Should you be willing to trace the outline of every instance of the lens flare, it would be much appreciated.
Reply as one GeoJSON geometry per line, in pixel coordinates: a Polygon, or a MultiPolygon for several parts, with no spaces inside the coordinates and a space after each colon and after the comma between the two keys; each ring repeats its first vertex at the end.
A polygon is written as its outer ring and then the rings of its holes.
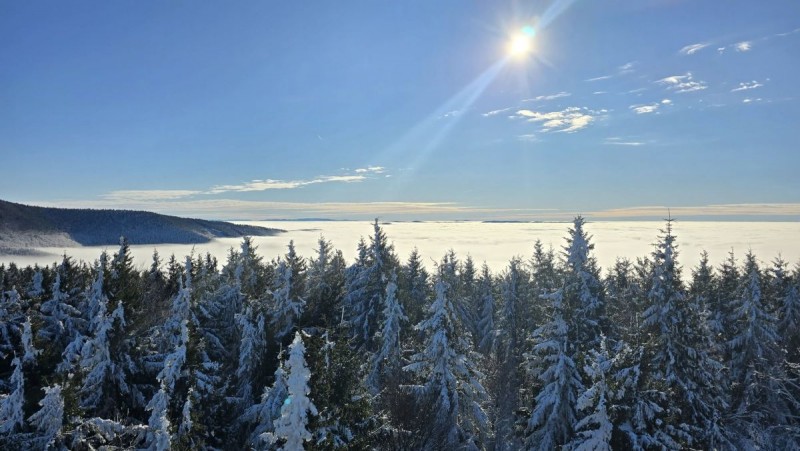
{"type": "Polygon", "coordinates": [[[520,57],[528,54],[532,51],[533,47],[531,36],[524,34],[519,34],[513,38],[509,43],[508,48],[508,53],[512,56],[516,57],[520,57]]]}

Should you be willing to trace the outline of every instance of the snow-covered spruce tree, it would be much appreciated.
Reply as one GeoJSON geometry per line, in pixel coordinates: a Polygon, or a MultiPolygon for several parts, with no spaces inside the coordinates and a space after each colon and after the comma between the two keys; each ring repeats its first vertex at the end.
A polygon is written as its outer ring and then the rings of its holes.
{"type": "Polygon", "coordinates": [[[708,253],[703,250],[698,266],[692,270],[692,280],[688,293],[701,313],[703,322],[709,330],[709,333],[713,334],[709,321],[710,317],[709,304],[714,297],[714,292],[716,280],[713,268],[709,262],[708,253]]]}
{"type": "MultiPolygon", "coordinates": [[[[147,410],[151,412],[148,422],[147,442],[150,449],[161,451],[170,449],[173,436],[170,418],[170,400],[174,393],[176,384],[183,376],[187,355],[187,347],[189,343],[189,310],[191,283],[191,262],[187,260],[187,275],[185,284],[180,290],[173,303],[172,313],[164,328],[168,341],[172,344],[171,351],[166,355],[162,369],[156,377],[159,385],[159,389],[147,405],[147,410]]],[[[181,415],[181,427],[191,429],[191,418],[190,414],[191,404],[190,396],[186,396],[184,404],[185,415],[181,415]]]]}
{"type": "Polygon", "coordinates": [[[481,382],[483,375],[477,370],[468,337],[464,337],[464,327],[460,323],[453,303],[448,296],[449,288],[441,278],[435,285],[436,298],[429,309],[430,316],[415,327],[426,335],[423,351],[412,356],[412,363],[403,368],[415,374],[422,383],[410,387],[419,402],[419,438],[418,447],[426,449],[480,449],[489,429],[488,418],[482,406],[487,397],[481,382]]]}
{"type": "Polygon", "coordinates": [[[581,376],[570,354],[569,326],[564,317],[563,291],[559,290],[545,297],[552,303],[549,309],[549,319],[533,333],[533,352],[527,355],[531,375],[540,381],[542,388],[536,396],[534,406],[525,431],[526,439],[526,448],[532,450],[551,450],[567,444],[572,440],[577,422],[577,398],[583,391],[581,376]]]}
{"type": "Polygon", "coordinates": [[[515,435],[516,413],[520,406],[519,392],[523,378],[521,365],[523,361],[523,348],[526,338],[531,331],[530,309],[528,291],[529,275],[523,270],[521,259],[513,258],[501,280],[501,294],[498,327],[495,333],[497,356],[496,364],[498,367],[494,385],[496,410],[495,430],[497,450],[516,449],[520,447],[519,438],[515,435]]]}
{"type": "Polygon", "coordinates": [[[29,424],[36,430],[31,441],[31,449],[47,449],[52,447],[57,449],[56,442],[60,441],[62,432],[64,412],[64,402],[61,392],[61,386],[57,384],[49,387],[44,387],[45,395],[43,399],[39,402],[40,409],[28,418],[29,424]]]}
{"type": "Polygon", "coordinates": [[[294,286],[295,276],[293,268],[289,261],[281,260],[278,264],[275,276],[275,285],[272,293],[273,299],[271,310],[271,320],[270,324],[273,329],[273,335],[278,342],[283,342],[285,337],[289,336],[299,320],[306,302],[297,296],[298,291],[294,286]]]}
{"type": "Polygon", "coordinates": [[[307,277],[306,270],[307,266],[304,258],[299,256],[296,251],[293,240],[290,240],[287,253],[284,255],[284,259],[287,265],[290,267],[292,275],[292,287],[289,293],[289,297],[294,298],[301,298],[306,290],[306,281],[307,277]]]}
{"type": "MultiPolygon", "coordinates": [[[[105,278],[106,292],[111,302],[121,302],[123,306],[125,317],[128,321],[130,330],[137,331],[145,316],[139,271],[134,266],[129,244],[127,238],[121,236],[118,251],[114,254],[109,266],[110,276],[105,278]]],[[[136,346],[132,343],[126,343],[126,348],[132,348],[136,346]]]]}
{"type": "Polygon", "coordinates": [[[794,275],[790,274],[785,265],[781,265],[779,259],[773,269],[773,280],[776,287],[775,293],[777,308],[776,314],[778,333],[787,352],[787,361],[792,364],[800,364],[800,271],[795,271],[794,275]]]}
{"type": "Polygon", "coordinates": [[[280,417],[281,409],[285,401],[288,397],[288,391],[286,373],[283,366],[283,362],[280,362],[275,372],[273,386],[265,387],[259,402],[249,407],[239,420],[243,422],[254,425],[252,432],[249,437],[249,444],[255,449],[261,449],[270,444],[265,441],[265,434],[274,432],[274,421],[280,417]]]}
{"type": "Polygon", "coordinates": [[[713,447],[724,441],[724,437],[708,436],[709,432],[716,431],[721,413],[727,407],[720,391],[719,380],[720,366],[708,353],[711,343],[698,303],[686,294],[681,281],[674,235],[672,231],[672,220],[668,220],[654,254],[655,267],[651,288],[648,294],[649,308],[645,311],[643,324],[648,338],[645,344],[642,364],[646,386],[665,392],[668,399],[660,406],[664,409],[651,426],[655,430],[659,430],[683,446],[713,447]]]}
{"type": "Polygon", "coordinates": [[[294,340],[289,348],[289,357],[287,361],[287,379],[286,383],[288,396],[282,405],[280,417],[274,421],[274,433],[266,433],[262,435],[263,439],[269,443],[280,444],[279,450],[292,451],[304,449],[303,443],[313,438],[307,428],[309,420],[308,414],[317,415],[317,409],[309,398],[310,390],[308,385],[311,374],[306,364],[305,357],[305,348],[302,337],[301,332],[297,331],[294,340]]]}
{"type": "Polygon", "coordinates": [[[379,345],[377,352],[371,356],[370,368],[366,383],[371,392],[376,395],[384,391],[384,396],[390,400],[396,395],[402,366],[402,350],[400,338],[402,323],[408,320],[397,298],[397,278],[394,272],[386,287],[386,292],[382,314],[383,322],[377,338],[379,345]]]}
{"type": "Polygon", "coordinates": [[[3,293],[0,287],[0,359],[4,359],[9,354],[13,354],[17,352],[16,347],[16,339],[23,333],[23,323],[28,319],[27,315],[23,312],[22,303],[19,293],[14,289],[3,293]]]}
{"type": "Polygon", "coordinates": [[[344,286],[346,265],[341,251],[334,250],[331,242],[321,237],[318,242],[317,257],[311,259],[307,272],[306,283],[306,291],[302,298],[306,301],[303,318],[303,325],[317,327],[332,327],[341,320],[341,306],[344,286]]]}
{"type": "Polygon", "coordinates": [[[481,274],[478,281],[478,295],[482,306],[480,311],[477,335],[476,340],[480,352],[487,356],[494,347],[495,325],[494,321],[495,311],[495,300],[493,292],[493,280],[487,264],[484,263],[481,270],[481,274]]]}
{"type": "MultiPolygon", "coordinates": [[[[378,407],[377,399],[368,392],[363,381],[365,356],[363,352],[353,350],[350,345],[350,333],[345,322],[331,329],[311,329],[312,335],[303,336],[306,349],[306,360],[313,377],[310,383],[314,403],[319,414],[309,420],[309,429],[313,437],[314,448],[325,449],[363,449],[385,448],[394,449],[396,431],[391,422],[405,417],[390,402],[378,407]]],[[[402,397],[400,401],[405,401],[408,397],[402,397]]],[[[380,401],[387,401],[385,395],[380,401]]]]}
{"type": "Polygon", "coordinates": [[[580,360],[589,350],[598,348],[601,335],[607,327],[603,287],[599,280],[599,272],[594,257],[589,254],[595,246],[590,243],[590,237],[584,230],[585,220],[579,215],[574,220],[567,239],[567,244],[564,248],[564,278],[561,290],[564,320],[568,323],[569,342],[571,347],[568,351],[575,361],[580,360]]]}
{"type": "Polygon", "coordinates": [[[105,293],[104,282],[104,273],[107,266],[107,255],[104,251],[95,265],[95,277],[93,283],[84,294],[86,301],[86,312],[89,319],[89,330],[86,331],[89,337],[85,336],[81,334],[77,334],[67,346],[62,354],[62,360],[57,369],[59,372],[68,373],[72,371],[75,366],[82,359],[81,354],[83,347],[86,342],[96,330],[97,325],[96,321],[99,321],[98,314],[101,310],[105,313],[107,310],[108,299],[105,293]]]}
{"type": "Polygon", "coordinates": [[[23,355],[22,360],[23,364],[27,364],[31,365],[36,363],[36,356],[42,351],[35,350],[33,342],[33,335],[30,321],[27,317],[23,325],[23,330],[21,340],[23,355]]]}
{"type": "Polygon", "coordinates": [[[391,274],[399,264],[395,255],[393,245],[389,243],[385,234],[376,219],[373,225],[374,232],[370,239],[369,246],[359,244],[359,260],[348,270],[346,286],[345,306],[354,338],[354,344],[359,349],[374,352],[377,348],[374,338],[379,326],[381,308],[385,294],[385,287],[391,274]]]}
{"type": "Polygon", "coordinates": [[[38,330],[38,335],[47,341],[50,352],[60,355],[66,345],[75,338],[78,332],[81,312],[69,303],[69,294],[62,289],[61,272],[57,270],[55,280],[52,286],[52,297],[41,304],[40,308],[42,325],[38,330]]]}
{"type": "Polygon", "coordinates": [[[708,307],[709,313],[709,326],[715,338],[715,342],[721,354],[716,357],[725,364],[731,360],[729,344],[735,329],[734,311],[738,295],[740,279],[741,277],[733,251],[731,250],[726,260],[720,265],[715,290],[716,296],[708,307]]]}
{"type": "Polygon", "coordinates": [[[536,323],[542,318],[544,309],[539,306],[539,296],[549,294],[559,288],[562,284],[560,277],[559,271],[556,267],[555,256],[552,246],[546,251],[542,242],[537,239],[534,244],[534,251],[530,262],[532,307],[531,308],[532,318],[536,323]]]}
{"type": "Polygon", "coordinates": [[[610,324],[609,336],[613,340],[620,339],[633,346],[638,347],[641,343],[641,332],[642,316],[646,306],[643,302],[646,296],[637,280],[633,265],[629,259],[617,259],[614,266],[609,270],[604,281],[606,293],[607,312],[610,324]]]}
{"type": "Polygon", "coordinates": [[[476,278],[477,272],[474,261],[470,255],[467,256],[460,268],[459,277],[459,283],[461,291],[459,295],[465,311],[464,317],[468,319],[469,323],[465,324],[472,337],[475,341],[474,345],[477,349],[478,343],[476,339],[479,320],[482,307],[477,290],[478,287],[476,278]]]}
{"type": "Polygon", "coordinates": [[[781,347],[774,317],[765,310],[762,297],[761,274],[755,256],[748,252],[745,261],[744,273],[738,295],[733,305],[734,334],[729,344],[732,356],[731,365],[733,425],[742,436],[739,446],[788,449],[800,446],[800,430],[795,419],[800,403],[791,389],[792,382],[785,370],[785,350],[781,347]]]}
{"type": "MultiPolygon", "coordinates": [[[[23,411],[24,401],[24,376],[22,370],[22,363],[19,358],[14,357],[12,364],[14,370],[9,381],[11,392],[0,397],[0,435],[12,435],[23,423],[24,415],[23,411]]],[[[3,444],[2,439],[0,439],[0,444],[3,444]]]]}
{"type": "Polygon", "coordinates": [[[44,277],[41,269],[36,266],[34,266],[35,272],[32,280],[30,289],[28,291],[28,296],[32,298],[36,298],[44,294],[43,281],[44,277]]]}
{"type": "Polygon", "coordinates": [[[611,403],[613,396],[612,389],[608,383],[608,377],[613,362],[608,352],[605,336],[601,338],[600,350],[591,350],[587,365],[584,369],[591,381],[590,387],[578,397],[577,404],[580,419],[575,426],[575,437],[569,445],[569,449],[577,451],[608,451],[612,449],[611,443],[614,426],[610,414],[611,403]]]}
{"type": "Polygon", "coordinates": [[[117,307],[110,315],[107,311],[108,300],[102,291],[95,291],[98,287],[97,279],[102,281],[102,271],[98,271],[96,282],[92,288],[90,309],[95,312],[89,324],[88,336],[81,346],[79,364],[80,372],[83,376],[83,382],[80,389],[79,402],[81,407],[96,415],[106,418],[112,418],[116,412],[121,411],[120,401],[123,395],[129,394],[130,390],[120,357],[112,348],[112,339],[124,333],[125,319],[122,302],[118,303],[117,307]]]}
{"type": "Polygon", "coordinates": [[[410,337],[414,336],[410,333],[413,327],[421,321],[425,315],[425,311],[430,294],[429,283],[429,275],[423,264],[422,259],[416,247],[412,251],[406,263],[400,270],[398,285],[398,297],[409,319],[404,328],[405,336],[410,337]]]}
{"type": "Polygon", "coordinates": [[[238,254],[234,253],[229,260],[227,267],[228,271],[232,270],[233,274],[228,275],[227,280],[230,284],[238,286],[238,290],[242,293],[244,299],[261,299],[268,290],[269,284],[271,278],[267,273],[266,269],[262,263],[262,258],[256,253],[257,247],[253,245],[252,237],[244,237],[238,254]]]}
{"type": "Polygon", "coordinates": [[[253,392],[257,374],[263,362],[266,345],[266,331],[264,314],[258,311],[258,306],[248,302],[242,313],[235,316],[239,328],[241,339],[239,344],[238,363],[236,370],[236,379],[237,383],[236,396],[243,409],[253,404],[253,392]]]}

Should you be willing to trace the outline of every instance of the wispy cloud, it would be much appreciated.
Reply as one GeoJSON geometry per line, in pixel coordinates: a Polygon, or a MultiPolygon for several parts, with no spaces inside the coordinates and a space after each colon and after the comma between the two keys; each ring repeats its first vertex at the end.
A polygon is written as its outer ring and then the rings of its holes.
{"type": "Polygon", "coordinates": [[[593,110],[583,107],[569,107],[560,111],[542,112],[525,109],[517,111],[513,117],[522,118],[529,122],[539,123],[543,132],[557,132],[572,133],[578,131],[587,127],[601,115],[607,112],[606,110],[593,110]]]}
{"type": "Polygon", "coordinates": [[[518,141],[529,142],[538,142],[539,140],[538,136],[534,134],[525,134],[517,136],[518,141]]]}
{"type": "Polygon", "coordinates": [[[762,101],[762,98],[745,98],[744,100],[743,98],[743,103],[747,104],[750,103],[758,102],[762,101]]]}
{"type": "Polygon", "coordinates": [[[676,93],[685,93],[707,89],[707,84],[703,81],[694,81],[692,73],[688,72],[684,75],[677,75],[666,77],[655,82],[665,86],[670,90],[674,91],[676,93]]]}
{"type": "Polygon", "coordinates": [[[512,109],[510,106],[509,108],[505,108],[501,109],[493,110],[482,114],[482,116],[487,117],[489,117],[497,115],[510,110],[512,109]]]}
{"type": "Polygon", "coordinates": [[[641,105],[631,105],[629,108],[637,114],[646,114],[653,113],[657,111],[660,105],[657,101],[656,103],[641,105]]]}
{"type": "Polygon", "coordinates": [[[235,185],[218,185],[211,188],[208,194],[219,194],[229,192],[250,192],[255,191],[278,190],[294,189],[310,185],[326,183],[346,183],[361,182],[367,178],[363,175],[342,175],[338,176],[322,176],[314,179],[306,180],[294,180],[290,181],[269,179],[263,180],[255,180],[241,184],[235,185]]]}
{"type": "Polygon", "coordinates": [[[746,52],[751,50],[752,46],[752,42],[750,41],[743,41],[738,43],[734,44],[734,47],[737,52],[746,52]]]}
{"type": "Polygon", "coordinates": [[[381,166],[367,166],[339,175],[324,175],[309,179],[293,180],[265,179],[254,180],[238,184],[216,185],[206,190],[115,190],[99,196],[105,201],[121,204],[135,202],[173,201],[198,196],[217,195],[232,192],[253,192],[275,190],[289,190],[311,185],[331,183],[354,183],[363,181],[385,173],[387,168],[381,166]]]}
{"type": "Polygon", "coordinates": [[[591,82],[603,80],[610,79],[614,77],[614,75],[602,75],[604,76],[600,76],[587,79],[584,81],[591,82]]]}
{"type": "Polygon", "coordinates": [[[619,66],[618,65],[616,72],[609,74],[591,78],[585,80],[583,81],[590,82],[599,81],[614,78],[614,77],[634,72],[634,68],[638,62],[632,61],[619,66]]]}
{"type": "Polygon", "coordinates": [[[669,105],[673,103],[670,99],[663,99],[661,102],[661,104],[665,105],[669,105]]]}
{"type": "Polygon", "coordinates": [[[745,82],[739,83],[739,87],[732,89],[731,92],[735,92],[749,90],[758,88],[763,86],[763,84],[755,80],[751,81],[753,82],[745,82]]]}
{"type": "Polygon", "coordinates": [[[685,46],[679,50],[679,53],[685,55],[692,55],[709,46],[709,43],[696,43],[685,46]]]}
{"type": "Polygon", "coordinates": [[[460,115],[464,112],[460,110],[454,110],[446,112],[438,117],[438,119],[445,119],[455,117],[460,115]]]}
{"type": "Polygon", "coordinates": [[[568,97],[572,95],[571,93],[562,91],[558,93],[549,95],[542,95],[532,98],[528,99],[524,99],[523,102],[545,101],[552,100],[560,98],[568,97]]]}
{"type": "Polygon", "coordinates": [[[778,37],[785,37],[800,32],[800,28],[796,28],[792,30],[787,32],[779,33],[774,34],[773,36],[778,37]]]}
{"type": "Polygon", "coordinates": [[[641,146],[646,144],[645,142],[632,140],[628,139],[624,139],[619,137],[610,137],[606,138],[603,144],[607,145],[626,146],[634,147],[641,146]]]}
{"type": "Polygon", "coordinates": [[[107,200],[119,202],[130,201],[163,200],[171,200],[189,197],[203,193],[202,191],[188,190],[117,190],[101,195],[100,197],[107,200]]]}
{"type": "Polygon", "coordinates": [[[380,174],[385,172],[385,167],[379,166],[367,166],[369,167],[355,169],[355,173],[359,174],[370,173],[380,174]]]}

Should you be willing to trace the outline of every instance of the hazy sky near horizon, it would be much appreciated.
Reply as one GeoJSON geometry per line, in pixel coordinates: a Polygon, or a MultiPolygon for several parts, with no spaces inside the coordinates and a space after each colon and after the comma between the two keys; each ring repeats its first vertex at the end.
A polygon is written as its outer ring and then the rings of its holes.
{"type": "Polygon", "coordinates": [[[543,1],[408,1],[233,2],[5,2],[0,5],[0,149],[3,163],[0,198],[39,205],[143,209],[197,217],[252,219],[313,217],[411,219],[564,219],[580,212],[592,218],[662,218],[669,207],[677,217],[800,219],[800,127],[800,3],[794,0],[703,2],[675,0],[543,1]],[[532,51],[511,57],[506,48],[525,26],[532,51]]]}

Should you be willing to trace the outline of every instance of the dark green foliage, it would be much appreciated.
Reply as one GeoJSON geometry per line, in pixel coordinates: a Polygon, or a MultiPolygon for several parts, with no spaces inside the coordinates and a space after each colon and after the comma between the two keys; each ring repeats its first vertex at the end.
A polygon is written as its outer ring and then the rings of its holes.
{"type": "MultiPolygon", "coordinates": [[[[311,399],[319,414],[309,417],[307,449],[512,449],[548,443],[592,447],[593,411],[608,419],[612,449],[727,448],[797,449],[799,436],[800,274],[778,258],[764,271],[751,253],[740,266],[731,254],[715,268],[705,253],[684,284],[670,222],[653,256],[619,261],[602,273],[591,254],[590,225],[578,217],[569,233],[562,259],[536,241],[531,260],[513,259],[499,275],[449,251],[429,273],[416,249],[402,264],[377,220],[368,239],[359,243],[357,259],[350,263],[323,237],[310,260],[299,256],[291,242],[286,253],[273,261],[260,254],[249,237],[221,265],[210,254],[162,260],[157,252],[149,262],[134,262],[126,239],[112,255],[87,264],[65,256],[51,266],[20,268],[12,263],[0,267],[0,403],[11,390],[12,359],[25,353],[22,335],[26,318],[32,323],[33,346],[39,352],[23,364],[25,419],[38,410],[44,387],[60,386],[64,404],[63,429],[55,441],[70,450],[146,448],[150,411],[144,408],[160,389],[167,360],[185,345],[186,355],[170,389],[166,410],[172,449],[247,449],[261,419],[251,413],[273,381],[289,339],[299,330],[305,341],[311,399]],[[108,353],[127,389],[106,378],[98,387],[102,403],[82,406],[89,367],[81,363],[82,343],[97,336],[92,286],[101,283],[109,317],[119,305],[124,314],[114,318],[108,336],[108,353]],[[383,339],[387,283],[396,280],[398,300],[409,320],[399,322],[399,347],[393,347],[391,370],[375,387],[367,383],[372,366],[383,339]],[[304,304],[283,341],[275,340],[275,293],[288,285],[277,279],[291,270],[289,297],[304,304]],[[183,289],[191,293],[179,316],[174,303],[183,289]],[[581,397],[605,403],[579,407],[581,397]],[[605,390],[602,399],[589,392],[600,385],[605,390]],[[245,331],[263,320],[264,330],[245,331]],[[187,339],[175,340],[185,325],[187,339]],[[437,315],[431,308],[436,300],[441,304],[437,315]]],[[[27,423],[0,439],[2,449],[30,449],[37,430],[27,423]]]]}

